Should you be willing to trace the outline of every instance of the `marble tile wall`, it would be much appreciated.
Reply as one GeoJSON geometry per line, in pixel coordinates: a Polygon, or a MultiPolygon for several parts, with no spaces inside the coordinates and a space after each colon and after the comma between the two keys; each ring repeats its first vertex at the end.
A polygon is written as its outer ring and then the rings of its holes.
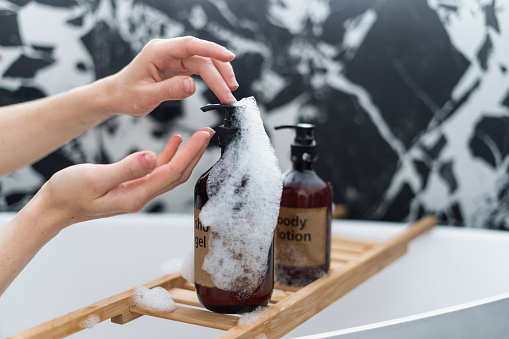
{"type": "MultiPolygon", "coordinates": [[[[149,39],[191,35],[223,44],[236,54],[233,64],[240,86],[236,98],[255,96],[284,171],[289,167],[289,147],[293,134],[288,131],[273,131],[274,126],[302,121],[315,123],[320,156],[315,169],[334,186],[335,202],[347,204],[350,218],[384,220],[413,220],[426,213],[436,213],[442,224],[504,229],[509,228],[509,6],[501,0],[150,0],[0,0],[0,106],[55,94],[111,74],[125,66],[149,39]]],[[[132,151],[149,149],[158,152],[171,135],[177,133],[187,136],[203,126],[216,126],[222,122],[218,115],[200,112],[200,105],[218,101],[203,83],[198,83],[197,95],[181,102],[166,102],[148,116],[140,119],[118,116],[87,132],[38,162],[0,179],[0,211],[19,210],[54,172],[69,165],[82,162],[106,163],[119,160],[132,151]]],[[[197,177],[215,162],[220,152],[214,143],[206,153],[188,183],[150,203],[144,211],[192,212],[192,191],[197,177]]]]}

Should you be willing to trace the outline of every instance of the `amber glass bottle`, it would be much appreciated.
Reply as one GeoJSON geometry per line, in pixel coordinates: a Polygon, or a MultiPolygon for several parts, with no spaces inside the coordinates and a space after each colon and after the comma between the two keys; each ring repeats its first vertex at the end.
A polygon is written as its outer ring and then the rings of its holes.
{"type": "Polygon", "coordinates": [[[275,269],[276,281],[281,284],[293,286],[303,286],[323,276],[328,272],[330,264],[331,221],[332,217],[332,188],[312,168],[313,163],[316,159],[316,145],[313,135],[314,125],[301,123],[294,126],[280,126],[275,128],[296,128],[296,136],[291,150],[293,167],[285,173],[284,178],[280,212],[275,233],[275,269]]]}
{"type": "MultiPolygon", "coordinates": [[[[258,286],[252,293],[247,296],[245,294],[220,289],[214,286],[209,274],[202,269],[203,261],[208,252],[208,244],[213,228],[202,224],[199,218],[200,211],[207,202],[209,198],[207,191],[207,181],[212,167],[202,175],[198,180],[195,186],[194,196],[195,218],[195,286],[198,298],[203,306],[212,311],[220,313],[243,313],[252,311],[260,306],[266,306],[270,300],[274,285],[274,273],[273,244],[270,248],[267,259],[267,270],[264,276],[257,282],[258,286]]],[[[234,112],[235,106],[227,105],[208,105],[201,108],[204,111],[221,108],[225,109],[225,118],[224,125],[218,127],[217,130],[219,144],[223,156],[231,140],[237,135],[238,129],[232,126],[232,120],[234,120],[234,112]]]]}

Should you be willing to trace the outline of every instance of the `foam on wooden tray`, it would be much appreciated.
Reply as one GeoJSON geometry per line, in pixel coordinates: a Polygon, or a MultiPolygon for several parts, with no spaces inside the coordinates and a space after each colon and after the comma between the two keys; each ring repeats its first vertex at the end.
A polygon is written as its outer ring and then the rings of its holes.
{"type": "Polygon", "coordinates": [[[169,292],[165,289],[161,287],[156,287],[149,289],[143,286],[137,286],[134,293],[133,298],[133,305],[145,309],[153,311],[166,312],[170,312],[176,309],[176,304],[173,300],[169,292]]]}

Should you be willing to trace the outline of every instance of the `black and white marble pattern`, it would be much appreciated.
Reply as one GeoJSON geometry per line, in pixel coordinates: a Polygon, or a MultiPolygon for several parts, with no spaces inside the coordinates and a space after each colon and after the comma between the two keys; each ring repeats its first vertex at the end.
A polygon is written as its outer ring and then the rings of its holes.
{"type": "MultiPolygon", "coordinates": [[[[214,41],[226,46],[236,54],[233,64],[240,86],[236,97],[256,96],[264,121],[278,153],[283,170],[289,167],[289,147],[293,132],[272,130],[275,125],[305,121],[316,123],[319,148],[318,172],[333,183],[336,203],[346,203],[352,219],[413,220],[427,213],[436,213],[443,224],[509,229],[509,74],[509,5],[501,0],[174,0],[0,0],[0,106],[58,93],[120,70],[151,39],[190,35],[214,41]]],[[[148,149],[158,152],[172,134],[179,133],[185,137],[203,126],[217,126],[222,121],[218,115],[200,112],[199,106],[218,99],[199,81],[197,95],[180,102],[166,102],[145,118],[118,116],[98,127],[85,133],[35,164],[0,178],[0,210],[18,210],[54,172],[69,165],[84,162],[106,163],[119,160],[132,151],[148,149]]],[[[192,210],[192,194],[195,181],[219,156],[218,146],[211,146],[187,183],[150,203],[145,211],[188,212],[192,210]]]]}

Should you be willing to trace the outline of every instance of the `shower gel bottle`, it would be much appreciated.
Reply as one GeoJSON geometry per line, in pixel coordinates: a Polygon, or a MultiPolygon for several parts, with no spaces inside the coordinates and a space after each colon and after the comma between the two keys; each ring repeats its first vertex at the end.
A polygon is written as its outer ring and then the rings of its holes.
{"type": "MultiPolygon", "coordinates": [[[[221,313],[228,313],[232,314],[250,312],[261,306],[266,306],[270,300],[274,285],[274,246],[272,245],[269,251],[267,259],[267,271],[260,281],[256,282],[258,287],[247,298],[243,295],[240,295],[234,291],[228,291],[220,289],[214,286],[210,274],[202,268],[203,262],[209,251],[209,242],[213,231],[213,227],[202,224],[199,217],[200,211],[210,198],[207,192],[207,180],[214,165],[198,179],[195,186],[194,197],[194,230],[195,239],[194,272],[195,286],[198,298],[204,307],[214,312],[221,313]]],[[[203,112],[211,110],[220,109],[224,110],[225,115],[224,124],[218,127],[216,132],[222,156],[228,148],[231,142],[239,133],[238,128],[234,126],[235,116],[235,106],[231,105],[215,104],[210,104],[201,108],[203,112]]]]}
{"type": "Polygon", "coordinates": [[[319,177],[313,169],[313,164],[317,159],[316,143],[313,135],[314,125],[310,124],[300,123],[296,125],[287,125],[275,127],[275,129],[291,128],[296,130],[296,134],[291,150],[292,168],[284,174],[283,187],[279,217],[275,233],[275,274],[277,283],[290,286],[304,286],[327,274],[330,264],[331,221],[332,217],[332,189],[330,185],[319,177]]]}

